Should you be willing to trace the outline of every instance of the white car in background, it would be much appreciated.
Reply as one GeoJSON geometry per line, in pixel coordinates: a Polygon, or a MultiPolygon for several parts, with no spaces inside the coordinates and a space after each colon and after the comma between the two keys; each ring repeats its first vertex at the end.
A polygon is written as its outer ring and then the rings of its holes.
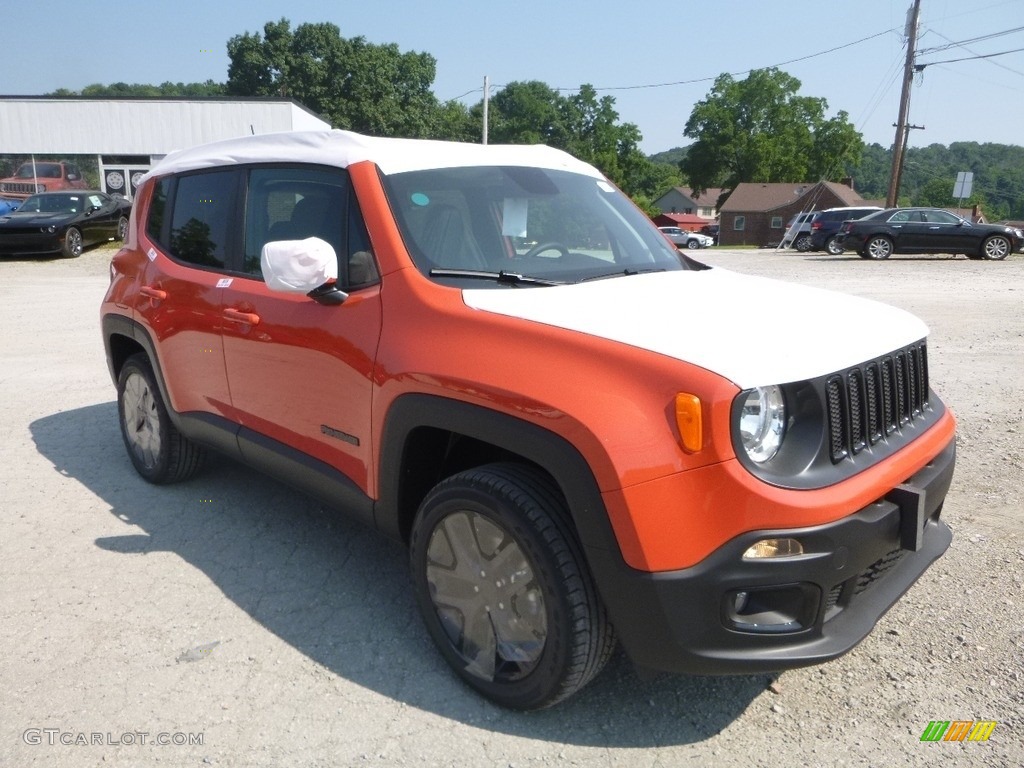
{"type": "Polygon", "coordinates": [[[680,248],[685,247],[691,249],[697,249],[709,247],[715,243],[712,237],[699,233],[689,232],[678,227],[664,226],[658,229],[666,235],[673,244],[680,248]]]}

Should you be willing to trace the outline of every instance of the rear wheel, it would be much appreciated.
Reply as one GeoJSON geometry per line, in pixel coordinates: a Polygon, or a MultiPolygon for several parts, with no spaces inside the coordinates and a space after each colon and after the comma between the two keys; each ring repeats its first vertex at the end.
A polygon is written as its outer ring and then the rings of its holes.
{"type": "Polygon", "coordinates": [[[796,239],[793,246],[798,252],[806,252],[810,250],[811,246],[811,239],[809,234],[800,234],[796,239]]]}
{"type": "Polygon", "coordinates": [[[146,480],[155,484],[161,484],[186,480],[200,467],[205,454],[204,450],[179,433],[171,421],[157,385],[152,369],[145,355],[136,353],[125,362],[118,377],[118,407],[121,432],[129,456],[137,472],[146,480]]]}
{"type": "Polygon", "coordinates": [[[986,239],[982,246],[982,251],[986,260],[1002,260],[1006,258],[1011,251],[1012,247],[1009,239],[1001,235],[993,235],[986,239]]]}
{"type": "Polygon", "coordinates": [[[68,258],[76,258],[80,256],[83,250],[83,240],[81,231],[74,227],[69,227],[65,234],[63,248],[63,255],[68,258]]]}
{"type": "Polygon", "coordinates": [[[574,694],[600,672],[613,650],[616,640],[571,527],[565,503],[553,481],[537,470],[512,464],[492,464],[456,474],[440,483],[426,496],[415,519],[410,544],[412,576],[420,609],[430,634],[446,661],[469,686],[499,705],[526,711],[550,706],[574,694]]]}
{"type": "Polygon", "coordinates": [[[831,255],[837,256],[844,254],[844,248],[842,247],[840,239],[838,235],[834,235],[829,237],[825,244],[825,250],[831,255]]]}
{"type": "Polygon", "coordinates": [[[874,260],[881,260],[888,259],[893,251],[893,243],[889,238],[882,236],[874,236],[867,241],[864,251],[862,255],[866,258],[874,260]]]}

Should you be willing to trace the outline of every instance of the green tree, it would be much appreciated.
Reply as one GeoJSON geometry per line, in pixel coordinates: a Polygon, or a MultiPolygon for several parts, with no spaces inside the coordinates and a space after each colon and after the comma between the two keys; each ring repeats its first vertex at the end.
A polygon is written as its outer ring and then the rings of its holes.
{"type": "Polygon", "coordinates": [[[742,182],[805,181],[818,178],[837,179],[843,175],[843,165],[859,158],[862,141],[843,111],[830,120],[825,118],[827,103],[825,99],[798,95],[800,81],[776,68],[752,70],[745,80],[738,81],[728,74],[719,75],[706,98],[696,104],[684,129],[684,135],[695,140],[679,167],[697,193],[718,185],[730,190],[742,182]]]}
{"type": "MultiPolygon", "coordinates": [[[[563,150],[595,166],[629,195],[650,208],[650,199],[679,180],[675,169],[652,163],[638,148],[642,135],[635,124],[620,122],[613,96],[599,97],[593,86],[584,83],[576,93],[565,96],[540,81],[512,82],[496,93],[489,105],[489,137],[492,142],[518,144],[543,143],[563,150]]],[[[483,110],[478,106],[471,112],[478,117],[483,110]]]]}
{"type": "Polygon", "coordinates": [[[279,96],[293,98],[326,118],[332,125],[373,135],[417,137],[432,135],[452,114],[439,115],[440,106],[431,89],[436,70],[436,60],[427,53],[401,52],[395,44],[378,45],[367,42],[363,37],[343,38],[338,27],[331,23],[301,24],[293,32],[287,19],[265,24],[263,35],[247,33],[231,38],[227,44],[230,61],[227,86],[228,94],[246,96],[279,96]]]}

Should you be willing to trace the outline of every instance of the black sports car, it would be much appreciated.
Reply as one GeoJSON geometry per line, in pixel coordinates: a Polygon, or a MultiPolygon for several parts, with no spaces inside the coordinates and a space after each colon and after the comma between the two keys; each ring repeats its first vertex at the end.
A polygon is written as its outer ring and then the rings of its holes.
{"type": "Polygon", "coordinates": [[[16,211],[0,216],[0,255],[44,255],[61,254],[66,257],[78,257],[86,246],[114,239],[122,240],[126,237],[131,203],[121,197],[112,197],[102,192],[89,190],[73,190],[32,195],[24,200],[16,211]]]}
{"type": "Polygon", "coordinates": [[[1024,233],[1019,229],[1003,225],[975,224],[948,211],[931,208],[891,208],[842,224],[841,248],[856,252],[864,259],[887,259],[892,253],[962,253],[972,259],[1000,260],[1020,249],[1024,240],[1024,233]]]}

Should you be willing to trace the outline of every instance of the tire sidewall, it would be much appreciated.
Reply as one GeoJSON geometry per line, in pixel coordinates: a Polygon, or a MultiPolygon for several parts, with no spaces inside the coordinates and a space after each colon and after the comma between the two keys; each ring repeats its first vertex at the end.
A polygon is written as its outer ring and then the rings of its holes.
{"type": "Polygon", "coordinates": [[[510,708],[526,710],[542,707],[561,689],[567,666],[570,640],[568,630],[572,617],[562,589],[558,589],[559,580],[558,569],[551,552],[527,521],[505,500],[481,488],[462,483],[452,484],[443,483],[424,500],[416,519],[410,541],[410,563],[416,599],[429,633],[448,663],[468,685],[493,701],[510,708]],[[427,552],[431,536],[445,518],[458,512],[471,512],[482,516],[511,534],[530,563],[544,599],[547,633],[543,652],[537,666],[521,680],[501,682],[486,681],[466,671],[463,657],[453,646],[438,617],[426,576],[427,552]]]}
{"type": "Polygon", "coordinates": [[[63,255],[67,258],[76,258],[80,256],[84,248],[82,232],[75,227],[71,227],[66,231],[63,249],[63,255]],[[73,248],[69,246],[69,240],[73,240],[77,243],[77,247],[73,248]]]}
{"type": "Polygon", "coordinates": [[[122,437],[129,457],[136,471],[146,480],[153,483],[160,483],[168,474],[171,454],[168,443],[170,420],[150,366],[138,357],[132,357],[125,362],[118,376],[117,395],[118,419],[122,437]],[[127,382],[131,376],[139,376],[146,382],[155,401],[155,413],[161,429],[162,440],[154,466],[148,467],[139,459],[128,436],[128,428],[125,420],[124,405],[124,395],[127,382]]]}

